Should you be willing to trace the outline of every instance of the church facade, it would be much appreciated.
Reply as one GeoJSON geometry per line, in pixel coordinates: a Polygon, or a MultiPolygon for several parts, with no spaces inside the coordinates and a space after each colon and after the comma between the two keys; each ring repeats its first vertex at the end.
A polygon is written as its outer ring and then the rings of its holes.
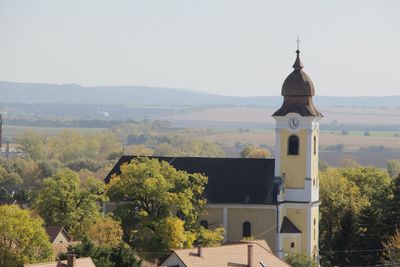
{"type": "MultiPolygon", "coordinates": [[[[201,215],[200,224],[207,228],[224,227],[225,231],[224,241],[236,241],[244,238],[265,239],[276,254],[283,258],[285,253],[296,252],[318,257],[319,192],[318,164],[319,121],[323,116],[314,106],[312,98],[315,93],[312,81],[305,72],[297,49],[297,56],[293,66],[294,70],[285,80],[282,87],[283,105],[272,115],[276,122],[276,132],[275,159],[235,158],[168,157],[154,157],[168,162],[177,169],[193,173],[201,173],[209,177],[208,183],[205,189],[207,201],[206,211],[201,215]]],[[[131,161],[135,156],[123,156],[114,167],[105,179],[107,183],[111,177],[120,173],[120,166],[131,161]]]]}

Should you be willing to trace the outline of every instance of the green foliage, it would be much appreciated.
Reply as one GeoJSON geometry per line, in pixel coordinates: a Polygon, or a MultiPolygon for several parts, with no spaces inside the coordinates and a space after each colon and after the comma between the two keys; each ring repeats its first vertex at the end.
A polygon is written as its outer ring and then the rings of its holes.
{"type": "Polygon", "coordinates": [[[400,176],[400,160],[388,160],[387,165],[387,170],[390,176],[393,177],[393,178],[398,176],[399,174],[400,176]]]}
{"type": "Polygon", "coordinates": [[[43,227],[42,228],[43,221],[40,217],[36,216],[29,210],[24,210],[15,205],[4,205],[0,207],[0,231],[1,235],[0,242],[0,267],[15,267],[23,264],[50,261],[54,259],[53,253],[53,249],[48,239],[48,237],[43,227]]]}
{"type": "Polygon", "coordinates": [[[30,130],[23,133],[23,134],[16,138],[16,142],[19,146],[17,148],[24,152],[31,158],[35,160],[39,160],[44,158],[45,153],[44,152],[44,138],[39,135],[33,131],[30,130]]]}
{"type": "Polygon", "coordinates": [[[271,157],[271,156],[270,152],[266,149],[258,147],[248,146],[247,146],[240,152],[240,156],[243,158],[267,158],[271,157]]]}
{"type": "Polygon", "coordinates": [[[393,236],[390,236],[383,244],[383,246],[385,250],[384,256],[387,261],[391,264],[393,264],[392,266],[397,266],[394,264],[398,263],[400,263],[400,231],[396,230],[393,236]]]}
{"type": "Polygon", "coordinates": [[[326,161],[320,159],[318,163],[318,167],[320,172],[326,171],[330,166],[329,165],[326,161]]]}
{"type": "Polygon", "coordinates": [[[103,184],[99,181],[92,178],[87,179],[82,183],[77,173],[67,169],[62,169],[52,176],[43,180],[42,187],[34,201],[34,207],[44,219],[47,225],[61,225],[71,234],[78,238],[87,228],[89,223],[93,222],[99,214],[99,206],[98,201],[103,201],[103,184]]]}
{"type": "MultiPolygon", "coordinates": [[[[140,262],[132,249],[126,243],[121,243],[115,246],[97,246],[93,243],[87,239],[83,239],[79,244],[68,247],[69,252],[77,254],[77,257],[91,257],[97,267],[139,267],[141,266],[140,262]]],[[[65,254],[61,257],[65,258],[65,254]]]]}
{"type": "Polygon", "coordinates": [[[114,247],[118,245],[122,240],[123,231],[121,227],[120,222],[116,220],[110,216],[101,216],[95,219],[95,223],[90,226],[85,234],[90,241],[96,245],[100,247],[114,247]]]}
{"type": "Polygon", "coordinates": [[[126,123],[116,126],[112,127],[109,131],[117,136],[121,143],[125,143],[128,139],[128,145],[129,143],[128,136],[144,134],[148,134],[155,131],[167,130],[171,127],[171,123],[168,121],[158,120],[152,121],[145,120],[139,121],[126,123]]]}
{"type": "Polygon", "coordinates": [[[69,162],[64,166],[74,171],[78,172],[83,169],[85,169],[94,172],[100,169],[101,167],[101,163],[100,165],[99,161],[91,159],[79,159],[72,161],[69,162]]]}
{"type": "MultiPolygon", "coordinates": [[[[321,216],[320,225],[320,245],[321,251],[350,251],[368,249],[373,250],[382,248],[381,244],[388,232],[385,218],[390,217],[385,214],[387,205],[393,197],[391,179],[385,170],[369,167],[363,167],[354,164],[350,164],[351,167],[339,169],[330,168],[320,173],[320,195],[322,203],[320,207],[321,216]]],[[[380,253],[364,252],[356,252],[336,253],[322,252],[324,265],[338,265],[342,266],[351,265],[362,265],[375,264],[380,258],[380,253]]]]}
{"type": "Polygon", "coordinates": [[[200,245],[204,247],[212,247],[221,245],[224,239],[224,228],[222,227],[217,228],[213,230],[210,230],[205,228],[201,226],[198,231],[197,237],[196,240],[197,245],[200,245]]]}
{"type": "MultiPolygon", "coordinates": [[[[178,171],[166,162],[160,162],[156,159],[138,158],[129,163],[122,166],[120,175],[112,178],[108,187],[108,194],[111,199],[116,201],[129,200],[128,204],[120,204],[114,214],[121,218],[125,234],[133,246],[144,252],[153,252],[168,251],[174,248],[184,248],[191,247],[196,238],[198,227],[198,215],[206,203],[206,199],[203,197],[204,187],[207,182],[207,178],[199,174],[190,174],[183,171],[178,171]]],[[[211,242],[205,239],[216,237],[208,232],[202,235],[202,242],[211,242]]],[[[149,259],[156,255],[146,254],[149,259]]]]}
{"type": "Polygon", "coordinates": [[[21,178],[17,173],[9,172],[7,170],[0,166],[0,200],[7,200],[12,198],[12,192],[14,189],[19,187],[23,182],[21,178]]]}
{"type": "Polygon", "coordinates": [[[385,204],[383,210],[383,218],[385,228],[385,232],[388,236],[392,236],[400,227],[400,173],[397,177],[392,180],[389,192],[390,197],[385,204]]]}
{"type": "Polygon", "coordinates": [[[199,140],[191,140],[181,136],[176,135],[172,136],[154,136],[150,142],[145,143],[149,148],[154,150],[154,155],[161,156],[193,156],[216,157],[220,157],[224,156],[224,152],[221,150],[220,146],[214,143],[207,142],[199,140]]]}
{"type": "Polygon", "coordinates": [[[288,255],[286,255],[284,259],[285,261],[286,262],[293,267],[318,267],[318,264],[315,259],[312,258],[303,254],[293,253],[288,253],[288,255]]]}

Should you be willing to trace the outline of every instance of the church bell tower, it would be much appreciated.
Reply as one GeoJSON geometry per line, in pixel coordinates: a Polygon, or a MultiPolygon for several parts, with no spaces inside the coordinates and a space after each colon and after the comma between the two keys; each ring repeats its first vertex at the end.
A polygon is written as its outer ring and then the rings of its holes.
{"type": "Polygon", "coordinates": [[[277,246],[281,257],[288,253],[295,252],[317,257],[318,253],[318,243],[319,203],[318,156],[319,132],[319,121],[323,116],[314,106],[312,98],[315,94],[314,86],[310,78],[303,70],[303,65],[300,59],[300,52],[297,48],[297,54],[292,73],[285,80],[282,87],[283,105],[272,115],[276,122],[275,169],[275,176],[280,185],[277,198],[278,206],[277,246]]]}

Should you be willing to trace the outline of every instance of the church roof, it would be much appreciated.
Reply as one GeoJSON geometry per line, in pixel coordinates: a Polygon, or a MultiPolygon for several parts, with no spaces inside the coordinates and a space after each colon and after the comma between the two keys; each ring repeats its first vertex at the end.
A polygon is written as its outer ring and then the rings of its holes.
{"type": "Polygon", "coordinates": [[[288,217],[284,216],[281,227],[280,233],[302,233],[290,220],[288,217]]]}
{"type": "Polygon", "coordinates": [[[284,116],[289,113],[297,113],[303,116],[323,116],[316,108],[312,100],[312,96],[315,95],[315,92],[313,83],[309,76],[302,70],[303,66],[299,56],[300,52],[298,49],[296,52],[297,54],[295,62],[293,66],[294,70],[292,72],[285,80],[282,87],[282,96],[284,96],[284,101],[282,105],[279,110],[274,113],[273,116],[284,116]]]}
{"type": "MultiPolygon", "coordinates": [[[[208,176],[208,184],[206,185],[205,192],[208,203],[215,204],[276,204],[276,190],[274,182],[274,169],[275,159],[239,158],[218,158],[196,157],[149,157],[169,162],[174,168],[191,173],[200,173],[208,176]]],[[[129,163],[137,156],[122,156],[104,180],[107,184],[112,176],[120,174],[120,166],[125,163],[129,163]]]]}
{"type": "Polygon", "coordinates": [[[296,50],[297,56],[295,62],[293,66],[294,70],[292,72],[285,80],[282,87],[282,96],[311,96],[315,95],[314,85],[309,76],[302,70],[303,66],[299,56],[300,52],[299,50],[296,50]]]}

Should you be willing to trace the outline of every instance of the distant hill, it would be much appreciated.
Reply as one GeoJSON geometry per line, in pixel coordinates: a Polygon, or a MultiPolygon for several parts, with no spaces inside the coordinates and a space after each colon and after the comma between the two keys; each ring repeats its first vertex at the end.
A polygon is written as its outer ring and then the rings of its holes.
{"type": "MultiPolygon", "coordinates": [[[[160,105],[183,106],[223,105],[246,106],[275,107],[280,105],[282,100],[281,96],[265,96],[243,97],[224,96],[191,90],[170,88],[139,86],[115,86],[85,87],[74,84],[66,84],[62,85],[33,83],[0,82],[0,103],[28,103],[32,104],[41,103],[54,104],[58,103],[71,104],[112,104],[135,105],[160,105]]],[[[400,106],[400,95],[396,96],[370,97],[343,97],[315,96],[315,103],[320,106],[341,106],[392,107],[400,106]]]]}

